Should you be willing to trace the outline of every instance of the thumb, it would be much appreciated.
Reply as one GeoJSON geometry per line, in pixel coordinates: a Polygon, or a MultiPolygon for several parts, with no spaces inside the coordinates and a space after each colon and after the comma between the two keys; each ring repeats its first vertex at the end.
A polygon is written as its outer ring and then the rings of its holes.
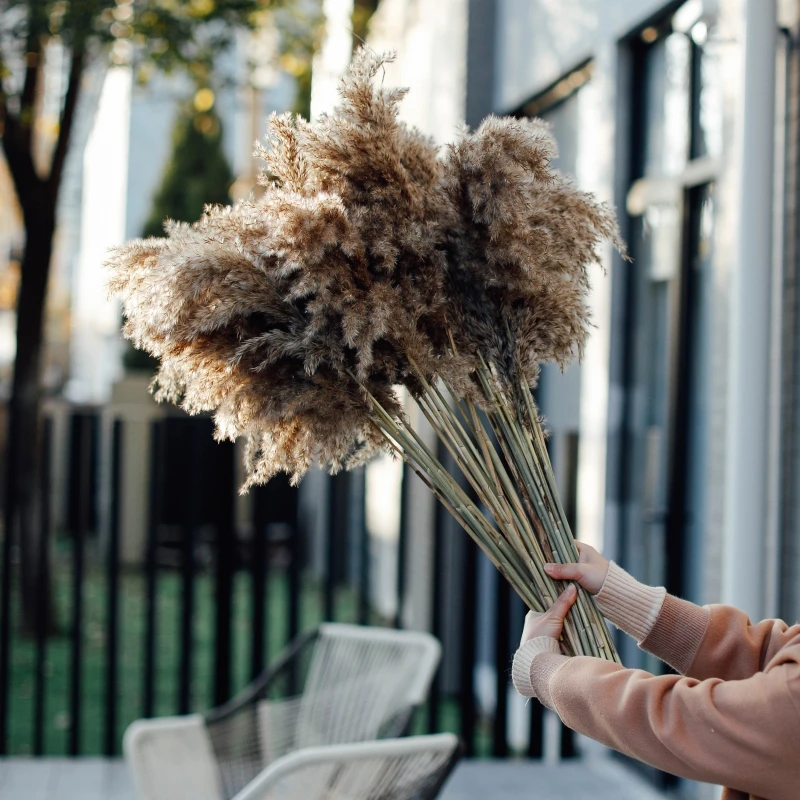
{"type": "Polygon", "coordinates": [[[561,594],[552,605],[548,613],[552,618],[562,623],[577,597],[577,590],[574,584],[570,584],[561,594]]]}

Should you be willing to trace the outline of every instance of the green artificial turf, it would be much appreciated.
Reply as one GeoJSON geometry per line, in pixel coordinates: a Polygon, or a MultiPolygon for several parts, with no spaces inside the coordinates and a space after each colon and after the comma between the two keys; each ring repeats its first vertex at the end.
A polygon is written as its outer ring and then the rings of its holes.
{"type": "MultiPolygon", "coordinates": [[[[108,621],[107,616],[108,590],[104,568],[88,555],[83,583],[82,678],[79,748],[81,755],[100,755],[104,752],[108,621]]],[[[72,673],[72,559],[63,548],[55,554],[52,585],[56,631],[47,639],[45,661],[44,756],[67,756],[71,723],[70,692],[72,673]]],[[[143,715],[146,584],[143,570],[122,571],[119,577],[118,668],[117,718],[115,736],[116,752],[120,754],[122,736],[129,723],[143,715]]],[[[155,716],[178,714],[178,693],[182,583],[179,571],[161,568],[157,579],[155,716]]],[[[21,631],[18,593],[13,586],[13,608],[8,745],[8,755],[31,755],[34,748],[35,639],[21,631]]],[[[212,707],[214,640],[214,578],[201,571],[195,577],[194,595],[191,711],[202,711],[212,707]]],[[[250,680],[252,629],[252,578],[242,570],[233,577],[232,691],[240,691],[250,680]]],[[[267,576],[266,663],[275,658],[288,643],[288,574],[275,568],[267,576]]],[[[300,630],[316,627],[323,619],[323,588],[319,581],[307,575],[301,581],[300,630]]],[[[358,592],[346,585],[336,592],[335,620],[355,623],[358,611],[358,592]]],[[[459,732],[460,712],[457,699],[444,697],[440,707],[441,730],[459,732]]],[[[476,754],[489,754],[490,731],[486,721],[479,721],[476,733],[476,754]]],[[[413,726],[413,733],[427,733],[427,710],[421,709],[413,726]]]]}

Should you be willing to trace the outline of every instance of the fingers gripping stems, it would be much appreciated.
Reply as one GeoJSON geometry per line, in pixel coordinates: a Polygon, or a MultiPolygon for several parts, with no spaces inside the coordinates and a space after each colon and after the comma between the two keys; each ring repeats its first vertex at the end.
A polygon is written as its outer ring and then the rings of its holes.
{"type": "Polygon", "coordinates": [[[523,644],[531,639],[544,636],[559,639],[562,633],[565,618],[577,598],[577,590],[574,585],[570,585],[561,594],[547,611],[543,613],[529,612],[526,617],[521,643],[523,644]]]}
{"type": "Polygon", "coordinates": [[[545,572],[554,579],[563,581],[571,580],[576,582],[587,591],[592,594],[597,594],[601,589],[607,573],[609,562],[599,553],[590,546],[576,541],[579,557],[578,562],[545,564],[545,572]]]}

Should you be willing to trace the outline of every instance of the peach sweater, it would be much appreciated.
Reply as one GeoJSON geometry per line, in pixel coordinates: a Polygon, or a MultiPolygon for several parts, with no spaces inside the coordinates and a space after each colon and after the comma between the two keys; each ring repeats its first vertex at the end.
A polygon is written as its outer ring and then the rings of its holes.
{"type": "Polygon", "coordinates": [[[514,684],[523,695],[538,697],[543,704],[557,712],[566,725],[628,755],[663,770],[686,778],[733,787],[723,791],[723,800],[798,800],[800,796],[800,624],[790,627],[775,619],[752,624],[745,614],[728,606],[712,605],[703,608],[641,584],[612,562],[605,582],[596,599],[602,612],[618,627],[636,637],[641,647],[674,667],[681,675],[656,676],[596,658],[561,656],[556,640],[542,636],[525,643],[516,653],[513,669],[514,684]]]}

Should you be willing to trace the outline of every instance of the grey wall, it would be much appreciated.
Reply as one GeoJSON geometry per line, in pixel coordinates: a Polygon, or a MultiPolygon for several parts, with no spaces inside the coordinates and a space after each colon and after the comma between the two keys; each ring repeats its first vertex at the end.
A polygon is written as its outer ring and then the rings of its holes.
{"type": "MultiPolygon", "coordinates": [[[[540,407],[547,420],[549,430],[554,434],[578,431],[580,423],[580,365],[574,362],[563,373],[557,365],[549,364],[543,366],[539,389],[539,401],[540,407]]],[[[542,116],[550,124],[559,149],[559,155],[554,164],[561,172],[574,176],[578,169],[579,131],[580,120],[578,96],[577,92],[542,116]]]]}
{"type": "Polygon", "coordinates": [[[483,118],[494,110],[494,86],[497,60],[495,50],[497,39],[497,0],[468,0],[467,53],[467,86],[465,120],[468,125],[473,128],[478,126],[483,118]]]}

